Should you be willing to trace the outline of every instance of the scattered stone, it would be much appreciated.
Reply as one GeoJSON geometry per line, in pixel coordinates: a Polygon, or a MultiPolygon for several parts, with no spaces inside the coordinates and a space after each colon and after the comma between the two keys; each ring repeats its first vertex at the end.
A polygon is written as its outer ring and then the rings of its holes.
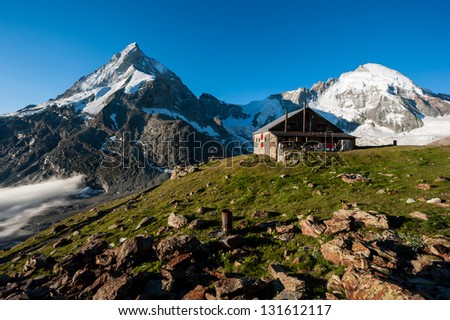
{"type": "Polygon", "coordinates": [[[358,254],[366,258],[369,258],[370,254],[371,253],[369,248],[367,248],[364,244],[359,241],[354,241],[352,245],[352,251],[356,254],[358,254]]]}
{"type": "Polygon", "coordinates": [[[293,240],[295,237],[295,233],[291,232],[289,233],[284,233],[276,236],[276,238],[280,240],[280,241],[287,242],[293,240]]]}
{"type": "Polygon", "coordinates": [[[194,252],[196,248],[197,248],[201,245],[200,241],[196,238],[190,235],[181,235],[177,236],[168,237],[159,242],[156,249],[157,255],[160,260],[164,262],[168,262],[173,258],[178,255],[189,252],[194,252]]]}
{"type": "Polygon", "coordinates": [[[333,293],[342,295],[344,291],[341,280],[339,276],[334,274],[329,279],[327,283],[327,290],[333,292],[333,293]]]}
{"type": "Polygon", "coordinates": [[[144,217],[138,224],[135,229],[135,230],[139,230],[139,229],[149,225],[154,222],[156,222],[156,219],[153,217],[146,216],[148,217],[144,217]]]}
{"type": "Polygon", "coordinates": [[[289,233],[294,231],[295,230],[295,226],[293,224],[289,224],[289,225],[276,226],[275,229],[278,233],[289,233]]]}
{"type": "Polygon", "coordinates": [[[413,212],[412,211],[409,215],[410,217],[425,221],[429,220],[428,219],[428,215],[424,213],[417,211],[413,212]]]}
{"type": "Polygon", "coordinates": [[[169,280],[182,279],[187,278],[187,274],[188,268],[191,264],[192,257],[192,253],[186,253],[175,257],[165,264],[162,268],[161,273],[163,277],[169,280]]]}
{"type": "Polygon", "coordinates": [[[196,209],[195,212],[195,213],[200,214],[205,214],[208,210],[208,208],[204,207],[200,207],[196,209]]]}
{"type": "Polygon", "coordinates": [[[423,236],[422,239],[426,245],[425,250],[427,252],[433,254],[442,258],[447,262],[450,262],[450,241],[446,239],[442,238],[434,238],[423,236]]]}
{"type": "Polygon", "coordinates": [[[63,224],[59,224],[57,225],[53,228],[53,232],[56,233],[58,233],[67,229],[67,225],[63,224]]]}
{"type": "Polygon", "coordinates": [[[34,271],[34,270],[42,268],[46,268],[48,265],[47,257],[43,254],[39,253],[36,254],[33,254],[26,262],[23,268],[24,273],[25,272],[34,271]]]}
{"type": "Polygon", "coordinates": [[[409,197],[406,201],[407,204],[411,204],[416,202],[414,199],[410,198],[409,197]]]}
{"type": "Polygon", "coordinates": [[[326,226],[325,234],[330,235],[336,234],[339,233],[350,230],[351,223],[350,219],[346,218],[342,219],[343,218],[334,218],[329,220],[323,221],[326,226]]]}
{"type": "Polygon", "coordinates": [[[429,190],[431,189],[431,185],[427,183],[424,183],[416,185],[416,188],[422,190],[429,190]]]}
{"type": "Polygon", "coordinates": [[[153,237],[148,238],[141,236],[137,236],[137,237],[127,240],[118,248],[117,255],[117,262],[116,267],[117,269],[130,267],[144,261],[148,261],[151,256],[153,252],[153,237]]]}
{"type": "Polygon", "coordinates": [[[294,291],[282,290],[275,298],[275,300],[300,300],[305,298],[305,296],[304,292],[298,291],[294,291]]]}
{"type": "Polygon", "coordinates": [[[378,194],[385,194],[386,192],[386,190],[384,189],[380,189],[375,193],[378,194]]]}
{"type": "Polygon", "coordinates": [[[360,182],[369,182],[372,180],[360,174],[341,174],[337,176],[337,177],[342,179],[345,183],[349,183],[350,184],[360,182]]]}
{"type": "Polygon", "coordinates": [[[333,219],[341,220],[342,219],[348,219],[352,218],[355,223],[363,225],[367,227],[374,227],[380,229],[385,230],[389,229],[388,221],[386,215],[382,214],[373,214],[360,209],[356,209],[348,210],[342,209],[333,213],[333,219]]]}
{"type": "Polygon", "coordinates": [[[76,288],[81,291],[82,290],[87,287],[95,281],[96,276],[95,272],[89,269],[81,269],[76,272],[72,279],[71,286],[76,288]]]}
{"type": "Polygon", "coordinates": [[[71,241],[68,239],[64,237],[59,239],[53,244],[53,246],[51,247],[55,248],[62,247],[70,243],[71,241]]]}
{"type": "Polygon", "coordinates": [[[226,248],[230,249],[234,249],[239,248],[243,245],[243,238],[239,235],[229,235],[219,240],[219,243],[226,248]]]}
{"type": "Polygon", "coordinates": [[[95,257],[99,254],[100,254],[105,250],[108,248],[108,243],[105,241],[101,239],[95,239],[92,241],[90,241],[82,247],[80,248],[79,253],[80,258],[84,264],[92,263],[95,261],[95,257]]]}
{"type": "Polygon", "coordinates": [[[96,260],[95,263],[100,266],[105,267],[112,266],[116,261],[116,256],[115,251],[109,250],[106,251],[96,256],[96,260]]]}
{"type": "Polygon", "coordinates": [[[188,222],[187,218],[181,215],[175,214],[176,213],[172,213],[169,215],[168,222],[168,226],[173,228],[177,229],[181,228],[187,224],[188,222]]]}
{"type": "Polygon", "coordinates": [[[176,167],[172,169],[170,180],[173,180],[178,179],[194,172],[199,171],[199,170],[198,166],[192,165],[190,165],[185,167],[177,166],[176,167]]]}
{"type": "Polygon", "coordinates": [[[408,290],[380,276],[375,276],[372,272],[366,271],[359,271],[349,268],[343,276],[341,281],[346,293],[346,297],[351,300],[423,300],[423,297],[408,290]]]}
{"type": "Polygon", "coordinates": [[[313,188],[316,186],[312,183],[308,183],[307,186],[309,188],[313,188]]]}
{"type": "Polygon", "coordinates": [[[343,258],[349,251],[345,249],[346,246],[343,238],[341,237],[337,237],[332,240],[326,243],[321,246],[321,252],[324,258],[328,261],[329,261],[335,265],[340,265],[343,258]]]}
{"type": "Polygon", "coordinates": [[[205,227],[206,223],[206,221],[201,219],[195,219],[188,225],[188,229],[195,230],[199,230],[205,227]]]}
{"type": "Polygon", "coordinates": [[[281,174],[279,177],[282,179],[286,178],[288,176],[285,174],[281,174]]]}
{"type": "Polygon", "coordinates": [[[323,234],[326,228],[325,225],[320,222],[315,218],[313,216],[309,215],[305,220],[301,220],[299,223],[302,233],[316,238],[323,234]]]}
{"type": "Polygon", "coordinates": [[[206,300],[205,295],[208,289],[208,288],[201,285],[197,285],[194,289],[190,291],[186,294],[183,296],[182,300],[206,300]]]}
{"type": "Polygon", "coordinates": [[[132,284],[131,278],[126,275],[121,276],[121,277],[107,281],[103,286],[99,288],[97,292],[92,299],[97,300],[114,300],[125,299],[129,298],[129,294],[131,290],[132,284]]]}
{"type": "Polygon", "coordinates": [[[434,180],[436,182],[443,182],[450,181],[450,179],[446,177],[442,176],[439,177],[434,180]]]}
{"type": "Polygon", "coordinates": [[[266,219],[270,217],[270,212],[266,211],[256,211],[252,213],[252,218],[257,219],[266,219]]]}
{"type": "Polygon", "coordinates": [[[241,296],[248,299],[253,298],[258,296],[262,290],[266,287],[266,283],[257,278],[226,278],[215,282],[214,284],[216,291],[216,299],[232,299],[241,296]]]}
{"type": "Polygon", "coordinates": [[[419,254],[416,259],[411,261],[411,265],[414,267],[413,273],[416,274],[423,272],[426,268],[431,266],[437,262],[443,261],[442,260],[442,258],[431,254],[419,254]]]}
{"type": "Polygon", "coordinates": [[[327,300],[340,300],[332,293],[327,292],[325,293],[326,299],[327,300]]]}
{"type": "Polygon", "coordinates": [[[279,264],[273,264],[269,266],[269,271],[274,279],[279,280],[283,285],[285,289],[285,290],[293,292],[304,292],[305,290],[305,283],[304,281],[292,276],[287,275],[287,270],[282,266],[279,264]]]}
{"type": "Polygon", "coordinates": [[[441,199],[439,198],[433,198],[428,200],[427,199],[426,203],[436,204],[441,203],[441,199]]]}
{"type": "Polygon", "coordinates": [[[120,226],[117,224],[113,224],[111,225],[106,229],[110,230],[114,230],[118,228],[120,226]]]}

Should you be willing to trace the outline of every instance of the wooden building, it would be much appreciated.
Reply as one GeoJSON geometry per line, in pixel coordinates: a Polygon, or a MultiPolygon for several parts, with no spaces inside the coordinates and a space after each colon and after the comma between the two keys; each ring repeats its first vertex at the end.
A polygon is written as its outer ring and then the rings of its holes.
{"type": "Polygon", "coordinates": [[[303,109],[288,113],[263,127],[253,133],[254,150],[254,154],[266,155],[278,161],[283,161],[284,151],[291,149],[307,151],[313,150],[322,151],[341,151],[355,148],[355,137],[346,133],[334,125],[319,114],[310,108],[305,106],[303,109]]]}

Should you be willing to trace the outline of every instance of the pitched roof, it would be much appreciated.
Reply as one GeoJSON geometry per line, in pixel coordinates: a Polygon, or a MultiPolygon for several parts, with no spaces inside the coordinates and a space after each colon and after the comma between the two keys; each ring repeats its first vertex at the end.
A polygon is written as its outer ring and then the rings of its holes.
{"type": "MultiPolygon", "coordinates": [[[[273,127],[285,121],[285,114],[282,114],[284,115],[266,125],[262,127],[253,133],[256,134],[266,132],[270,130],[273,127]]],[[[288,113],[288,118],[289,118],[301,112],[304,109],[301,109],[288,113]]]]}
{"type": "MultiPolygon", "coordinates": [[[[284,113],[284,115],[264,126],[254,132],[254,134],[258,134],[263,133],[269,131],[276,126],[284,122],[285,120],[286,115],[284,113]]],[[[295,135],[292,131],[287,132],[276,131],[272,132],[277,135],[284,136],[293,135],[301,136],[305,135],[306,136],[310,136],[311,132],[303,134],[299,134],[299,132],[298,131],[295,135]]],[[[342,134],[333,133],[336,138],[340,137],[341,138],[356,138],[356,137],[345,133],[345,132],[340,133],[342,134]]],[[[288,119],[294,116],[303,111],[303,108],[298,109],[298,110],[288,113],[288,119]]],[[[310,110],[311,111],[316,115],[331,123],[331,122],[313,109],[309,107],[306,108],[310,110]]]]}

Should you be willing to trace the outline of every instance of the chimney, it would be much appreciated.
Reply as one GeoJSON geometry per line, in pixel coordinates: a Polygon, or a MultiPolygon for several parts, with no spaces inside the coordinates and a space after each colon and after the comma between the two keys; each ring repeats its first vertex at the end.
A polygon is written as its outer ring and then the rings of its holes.
{"type": "Polygon", "coordinates": [[[288,110],[286,106],[285,117],[285,125],[284,132],[287,132],[288,130],[288,110]]]}
{"type": "Polygon", "coordinates": [[[303,132],[306,132],[306,106],[307,104],[305,99],[304,103],[303,112],[303,132]]]}

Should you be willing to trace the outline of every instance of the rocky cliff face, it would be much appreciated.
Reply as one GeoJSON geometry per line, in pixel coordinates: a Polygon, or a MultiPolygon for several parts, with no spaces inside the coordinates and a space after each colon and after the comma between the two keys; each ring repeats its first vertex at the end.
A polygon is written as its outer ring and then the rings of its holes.
{"type": "Polygon", "coordinates": [[[227,150],[219,146],[202,152],[202,147],[209,141],[219,141],[227,146],[234,136],[224,128],[219,119],[232,115],[239,116],[243,114],[240,106],[226,104],[207,94],[197,98],[173,72],[159,62],[146,56],[134,42],[117,54],[106,64],[90,74],[81,78],[63,94],[42,104],[29,106],[11,115],[0,117],[0,125],[2,149],[0,155],[0,187],[43,180],[55,176],[63,177],[78,174],[84,174],[91,185],[102,188],[106,192],[118,192],[150,186],[167,176],[166,170],[176,165],[203,161],[212,156],[223,156],[227,150]]]}

